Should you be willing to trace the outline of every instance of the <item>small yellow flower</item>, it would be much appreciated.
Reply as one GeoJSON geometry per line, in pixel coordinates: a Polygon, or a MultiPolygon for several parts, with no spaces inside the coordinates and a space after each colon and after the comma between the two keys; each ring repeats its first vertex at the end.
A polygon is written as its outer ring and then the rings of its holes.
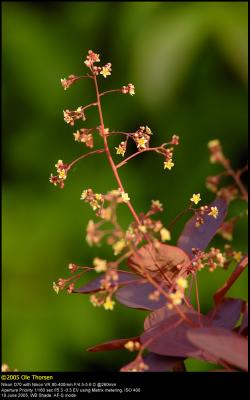
{"type": "Polygon", "coordinates": [[[57,294],[58,294],[60,289],[58,285],[54,282],[53,283],[53,289],[56,293],[57,294]]]}
{"type": "Polygon", "coordinates": [[[172,302],[172,304],[176,305],[180,305],[182,302],[183,295],[182,292],[178,291],[174,292],[176,293],[170,293],[170,295],[169,296],[172,302]]]}
{"type": "Polygon", "coordinates": [[[211,149],[215,147],[220,146],[220,141],[216,139],[214,140],[212,140],[208,142],[208,148],[211,149]]]}
{"type": "Polygon", "coordinates": [[[134,351],[134,342],[132,341],[128,341],[124,346],[127,350],[132,351],[130,352],[134,351]]]}
{"type": "Polygon", "coordinates": [[[87,190],[84,190],[81,195],[80,198],[81,200],[85,200],[87,196],[87,190]]]}
{"type": "Polygon", "coordinates": [[[179,277],[176,281],[177,286],[182,289],[186,289],[188,286],[188,281],[182,277],[179,277]]]}
{"type": "Polygon", "coordinates": [[[140,344],[139,342],[129,341],[123,346],[126,348],[126,349],[132,352],[132,351],[139,350],[140,348],[140,344]]]}
{"type": "Polygon", "coordinates": [[[102,74],[104,78],[105,78],[110,75],[111,75],[110,69],[108,67],[104,66],[103,68],[102,66],[102,69],[100,73],[101,74],[102,74]]]}
{"type": "Polygon", "coordinates": [[[67,176],[65,169],[61,169],[58,174],[58,175],[60,179],[64,179],[65,180],[67,176]]]}
{"type": "Polygon", "coordinates": [[[93,211],[98,210],[96,209],[100,208],[100,206],[96,200],[92,200],[90,203],[91,208],[92,206],[93,211]]]}
{"type": "Polygon", "coordinates": [[[221,252],[220,252],[216,254],[216,259],[218,262],[220,266],[224,266],[224,264],[226,261],[226,259],[221,252]]]}
{"type": "Polygon", "coordinates": [[[151,207],[154,208],[158,208],[156,209],[162,210],[163,208],[162,202],[161,204],[159,200],[152,200],[151,203],[152,203],[151,207]]]}
{"type": "Polygon", "coordinates": [[[164,162],[164,169],[166,169],[171,170],[174,165],[174,162],[173,164],[172,159],[168,159],[170,160],[164,162]]]}
{"type": "Polygon", "coordinates": [[[94,268],[96,272],[103,272],[107,270],[107,261],[99,258],[97,256],[93,261],[93,265],[96,267],[94,268]]]}
{"type": "Polygon", "coordinates": [[[80,142],[81,134],[80,136],[80,131],[78,130],[77,132],[73,133],[73,135],[75,139],[75,141],[76,141],[80,142]]]}
{"type": "Polygon", "coordinates": [[[242,252],[240,251],[236,252],[236,250],[233,254],[233,259],[238,262],[241,260],[242,256],[242,252]]]}
{"type": "Polygon", "coordinates": [[[96,193],[95,195],[95,199],[99,201],[100,199],[101,201],[103,197],[102,194],[100,194],[96,193]]]}
{"type": "Polygon", "coordinates": [[[195,204],[199,204],[197,203],[201,201],[200,193],[196,193],[198,194],[192,194],[194,195],[190,198],[190,202],[191,201],[195,204]]]}
{"type": "Polygon", "coordinates": [[[135,93],[135,86],[132,84],[128,84],[128,93],[133,96],[135,93]]]}
{"type": "Polygon", "coordinates": [[[130,199],[128,195],[128,193],[121,192],[121,196],[124,203],[125,202],[126,203],[130,201],[130,199]]]}
{"type": "Polygon", "coordinates": [[[126,243],[124,239],[122,239],[120,240],[113,245],[114,255],[118,255],[126,246],[126,243]]]}
{"type": "Polygon", "coordinates": [[[170,231],[165,228],[163,228],[160,230],[161,240],[163,241],[167,241],[171,240],[171,236],[170,231]]]}
{"type": "Polygon", "coordinates": [[[113,302],[109,296],[108,296],[105,301],[103,305],[104,309],[107,310],[113,310],[115,304],[114,300],[113,302]]]}
{"type": "Polygon", "coordinates": [[[139,138],[137,141],[137,147],[144,148],[146,148],[146,145],[148,141],[146,138],[142,137],[143,138],[139,138]]]}
{"type": "Polygon", "coordinates": [[[217,218],[219,212],[217,207],[215,206],[216,207],[211,207],[211,210],[209,214],[208,212],[208,215],[213,217],[216,218],[217,218]]]}
{"type": "Polygon", "coordinates": [[[147,232],[147,228],[143,225],[139,225],[138,227],[140,231],[140,232],[145,233],[147,232]]]}
{"type": "Polygon", "coordinates": [[[118,145],[120,146],[114,148],[116,149],[116,154],[121,155],[123,157],[124,157],[126,150],[124,147],[124,146],[118,145]]]}

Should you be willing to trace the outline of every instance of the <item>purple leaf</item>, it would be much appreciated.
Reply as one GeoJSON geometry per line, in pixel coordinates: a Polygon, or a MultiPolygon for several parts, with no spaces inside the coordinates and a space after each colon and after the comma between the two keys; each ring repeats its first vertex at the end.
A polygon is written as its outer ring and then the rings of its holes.
{"type": "MultiPolygon", "coordinates": [[[[189,357],[203,359],[208,359],[204,353],[187,339],[186,333],[190,328],[190,324],[182,320],[178,314],[174,314],[153,327],[145,331],[141,336],[141,343],[152,352],[161,355],[177,357],[189,357]]],[[[208,320],[203,316],[193,312],[187,313],[184,315],[195,325],[199,325],[199,320],[205,325],[209,324],[208,320]]]]}
{"type": "MultiPolygon", "coordinates": [[[[87,283],[83,286],[81,288],[75,289],[74,289],[73,293],[79,293],[86,294],[96,292],[102,290],[100,286],[101,286],[101,280],[104,279],[105,275],[104,273],[97,278],[87,283]]],[[[137,275],[131,273],[120,271],[121,272],[117,272],[119,277],[117,282],[116,280],[116,284],[123,285],[128,284],[132,282],[142,280],[142,278],[137,275]]]]}
{"type": "Polygon", "coordinates": [[[215,328],[211,327],[209,328],[199,328],[191,329],[187,332],[187,336],[191,343],[200,348],[206,351],[219,359],[223,360],[228,363],[240,368],[246,372],[248,368],[248,340],[235,333],[222,328],[215,328]]]}
{"type": "Polygon", "coordinates": [[[129,285],[123,287],[117,290],[115,294],[116,297],[119,302],[129,307],[138,309],[147,310],[154,310],[159,308],[166,304],[166,298],[161,294],[158,301],[151,301],[148,297],[150,293],[154,292],[155,288],[151,283],[133,283],[129,285]]]}
{"type": "Polygon", "coordinates": [[[196,216],[193,216],[186,224],[178,240],[177,245],[182,249],[188,253],[193,258],[192,248],[197,248],[203,251],[207,247],[209,243],[216,233],[219,228],[222,224],[225,218],[227,211],[227,202],[221,198],[216,198],[209,206],[217,207],[219,212],[217,219],[207,215],[203,216],[204,222],[199,228],[195,227],[196,220],[196,216]]]}
{"type": "MultiPolygon", "coordinates": [[[[176,266],[189,264],[190,260],[187,254],[178,247],[161,244],[159,248],[155,249],[150,243],[141,248],[128,259],[128,265],[131,269],[138,270],[142,270],[144,269],[152,275],[157,275],[157,279],[161,278],[162,282],[162,277],[156,265],[157,264],[168,280],[170,285],[175,275],[180,272],[176,266]]],[[[123,287],[116,292],[116,297],[119,302],[129,307],[146,310],[154,310],[159,308],[166,304],[166,298],[161,294],[158,301],[149,300],[148,296],[157,289],[152,284],[147,282],[143,283],[143,279],[140,283],[135,283],[125,287],[123,287]]]]}
{"type": "Polygon", "coordinates": [[[171,371],[179,362],[184,360],[184,358],[163,356],[149,352],[144,358],[144,361],[149,368],[146,372],[162,372],[171,371]]]}
{"type": "Polygon", "coordinates": [[[187,254],[182,250],[177,247],[164,244],[160,244],[159,248],[156,249],[152,244],[147,244],[142,247],[136,252],[128,259],[128,266],[136,271],[144,269],[152,274],[160,276],[164,273],[166,279],[172,284],[173,279],[179,272],[177,265],[185,266],[189,264],[190,260],[187,254]],[[161,271],[160,273],[159,268],[161,271]]]}
{"type": "MultiPolygon", "coordinates": [[[[165,306],[163,307],[158,309],[147,316],[144,322],[144,330],[147,330],[151,328],[169,318],[177,315],[178,317],[177,310],[174,308],[170,310],[165,306]]],[[[192,313],[197,314],[196,310],[194,310],[191,306],[190,309],[187,305],[183,304],[178,306],[178,309],[183,313],[192,313]]]]}
{"type": "Polygon", "coordinates": [[[244,303],[242,300],[238,299],[229,298],[225,298],[224,301],[216,306],[206,315],[209,319],[212,318],[212,324],[217,327],[221,327],[231,329],[233,329],[240,317],[242,307],[244,303]]]}
{"type": "Polygon", "coordinates": [[[129,341],[133,341],[140,342],[140,337],[138,336],[139,337],[135,337],[123,339],[117,339],[110,341],[88,348],[87,351],[92,352],[108,351],[113,350],[124,349],[124,345],[129,341]]]}

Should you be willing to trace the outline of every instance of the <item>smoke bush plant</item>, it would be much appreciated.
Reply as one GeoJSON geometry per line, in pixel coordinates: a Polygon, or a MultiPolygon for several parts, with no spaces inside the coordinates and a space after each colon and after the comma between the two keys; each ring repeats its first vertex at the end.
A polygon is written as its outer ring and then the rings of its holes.
{"type": "Polygon", "coordinates": [[[215,198],[211,204],[200,206],[201,198],[200,193],[190,194],[187,208],[175,217],[168,227],[164,227],[160,219],[155,218],[156,214],[163,211],[163,205],[157,200],[153,200],[150,209],[146,212],[137,213],[119,175],[119,169],[129,161],[145,152],[153,151],[163,156],[163,166],[168,174],[174,166],[173,158],[175,148],[179,143],[179,136],[173,135],[168,142],[151,148],[152,131],[148,126],[141,126],[132,132],[117,132],[105,127],[101,101],[104,96],[114,92],[134,96],[136,87],[130,83],[117,89],[100,92],[98,80],[111,75],[112,65],[108,63],[101,67],[95,65],[100,62],[99,55],[90,50],[84,63],[88,70],[86,75],[78,76],[72,75],[60,81],[65,90],[82,78],[89,79],[93,82],[96,96],[96,101],[73,111],[68,110],[63,111],[65,122],[72,126],[79,120],[86,121],[85,111],[91,107],[97,107],[100,123],[95,127],[77,129],[73,134],[76,141],[91,149],[94,149],[94,135],[101,135],[103,147],[86,152],[70,163],[64,163],[61,159],[56,163],[57,174],[50,177],[50,183],[63,188],[69,172],[75,163],[91,155],[105,153],[116,181],[116,188],[106,193],[96,193],[90,188],[85,187],[79,199],[89,204],[98,219],[97,223],[89,220],[86,239],[90,246],[99,245],[104,241],[113,248],[114,260],[106,260],[95,257],[92,266],[80,266],[73,263],[69,265],[70,277],[53,283],[53,287],[56,293],[65,288],[69,293],[90,294],[90,302],[96,307],[102,307],[106,310],[114,310],[115,300],[129,307],[151,311],[144,322],[144,331],[136,337],[117,339],[87,349],[92,352],[122,349],[137,353],[135,357],[129,364],[122,367],[120,371],[185,371],[185,358],[194,358],[221,365],[225,371],[247,371],[247,303],[242,299],[226,297],[227,292],[246,267],[248,262],[247,255],[235,250],[227,243],[223,250],[214,247],[207,249],[209,243],[215,234],[220,234],[225,240],[231,241],[235,224],[245,213],[239,215],[225,221],[228,205],[232,200],[238,197],[247,201],[247,192],[240,177],[247,170],[247,166],[235,172],[224,155],[220,142],[216,140],[209,141],[210,161],[221,165],[224,169],[219,175],[207,177],[206,186],[214,192],[215,198]],[[204,268],[212,272],[219,268],[226,269],[234,264],[234,270],[223,286],[213,295],[214,307],[205,315],[201,312],[197,279],[198,272],[204,268]],[[171,232],[177,220],[188,211],[193,214],[186,224],[175,246],[164,243],[171,240],[171,232]],[[122,228],[117,217],[117,209],[122,203],[128,207],[133,218],[126,230],[122,228]],[[124,158],[129,140],[135,144],[136,151],[116,165],[113,158],[113,152],[124,158]],[[100,276],[81,287],[74,286],[90,270],[95,270],[100,276]],[[111,135],[121,136],[122,140],[113,150],[109,146],[109,139],[111,135]],[[221,184],[224,176],[232,177],[232,182],[228,187],[221,184]],[[196,299],[195,306],[189,301],[193,289],[196,299]],[[126,262],[127,269],[122,268],[126,262]]]}

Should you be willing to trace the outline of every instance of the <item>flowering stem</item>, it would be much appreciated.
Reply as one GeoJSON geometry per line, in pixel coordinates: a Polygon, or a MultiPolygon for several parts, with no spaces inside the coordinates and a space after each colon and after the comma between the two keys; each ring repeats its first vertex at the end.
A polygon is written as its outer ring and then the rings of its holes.
{"type": "Polygon", "coordinates": [[[114,90],[110,90],[100,93],[99,95],[100,97],[109,93],[116,92],[121,92],[121,89],[112,89],[114,90]]]}
{"type": "Polygon", "coordinates": [[[193,274],[191,276],[189,289],[188,294],[188,299],[190,303],[191,300],[191,296],[193,284],[194,279],[193,274]]]}
{"type": "Polygon", "coordinates": [[[74,160],[69,164],[67,169],[69,170],[70,168],[80,160],[85,158],[93,154],[99,154],[105,152],[105,150],[103,149],[97,149],[99,150],[92,151],[88,153],[81,155],[81,156],[74,160]]]}
{"type": "Polygon", "coordinates": [[[147,151],[156,151],[156,152],[158,151],[160,147],[157,147],[153,148],[149,148],[141,150],[135,153],[128,157],[124,160],[118,164],[116,166],[117,169],[121,167],[126,164],[129,160],[137,156],[142,153],[146,152],[147,151]]]}
{"type": "MultiPolygon", "coordinates": [[[[100,121],[100,128],[101,132],[104,142],[104,146],[107,157],[115,177],[119,187],[122,192],[125,192],[122,184],[121,180],[117,171],[117,167],[114,162],[111,155],[108,144],[107,139],[107,135],[105,131],[104,121],[103,116],[100,98],[99,90],[96,75],[93,76],[94,81],[97,99],[97,103],[100,121]]],[[[140,220],[130,201],[126,202],[126,203],[138,225],[140,225],[140,220]]],[[[145,270],[145,272],[147,277],[150,282],[159,290],[163,292],[164,296],[168,298],[165,292],[145,270]]],[[[192,323],[176,305],[175,307],[182,319],[192,324],[192,323]]],[[[149,252],[151,255],[153,260],[155,259],[152,253],[149,248],[149,252]]],[[[159,269],[161,270],[156,261],[155,262],[159,269]]],[[[146,239],[148,238],[144,235],[146,239]]],[[[160,148],[155,148],[158,149],[160,148]]]]}
{"type": "MultiPolygon", "coordinates": [[[[106,153],[111,167],[118,184],[119,187],[122,192],[125,192],[124,188],[118,173],[117,168],[112,158],[109,148],[106,134],[105,129],[103,117],[101,104],[99,90],[96,76],[94,76],[94,80],[96,92],[99,115],[101,126],[101,132],[103,137],[105,150],[106,153]]],[[[127,201],[126,203],[138,225],[140,225],[140,222],[139,218],[130,201],[127,201]]],[[[153,260],[154,258],[152,253],[149,248],[149,252],[151,255],[153,260]]],[[[144,236],[148,242],[149,241],[146,235],[144,235],[144,236]]],[[[161,273],[161,267],[157,266],[160,271],[161,273]]]]}
{"type": "MultiPolygon", "coordinates": [[[[121,189],[122,192],[125,192],[114,162],[110,153],[110,152],[105,131],[104,123],[101,105],[100,98],[100,96],[96,76],[94,76],[94,81],[96,92],[97,99],[97,103],[99,115],[101,126],[101,132],[103,137],[105,150],[109,162],[120,189],[121,189]]],[[[140,221],[133,207],[130,202],[128,200],[127,204],[134,218],[139,225],[140,221]]]]}
{"type": "Polygon", "coordinates": [[[83,111],[84,110],[93,106],[97,106],[97,102],[94,102],[87,105],[88,106],[83,107],[83,111]]]}
{"type": "Polygon", "coordinates": [[[123,132],[117,131],[113,131],[111,132],[110,132],[106,135],[108,136],[120,134],[118,135],[126,135],[128,137],[134,135],[134,132],[123,132]]]}
{"type": "Polygon", "coordinates": [[[93,77],[92,76],[87,74],[87,75],[78,76],[75,80],[78,80],[82,78],[89,78],[93,79],[93,77]]]}
{"type": "Polygon", "coordinates": [[[194,276],[195,290],[196,296],[197,312],[198,312],[199,322],[201,325],[201,311],[200,309],[199,294],[198,288],[197,277],[195,273],[194,276]]]}

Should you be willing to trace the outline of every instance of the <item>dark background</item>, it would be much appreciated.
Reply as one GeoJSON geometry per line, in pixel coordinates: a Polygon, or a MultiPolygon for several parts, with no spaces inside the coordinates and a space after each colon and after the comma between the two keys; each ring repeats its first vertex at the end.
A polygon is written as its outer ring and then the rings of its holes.
{"type": "MultiPolygon", "coordinates": [[[[199,191],[205,204],[213,199],[213,194],[205,188],[205,176],[218,173],[221,167],[209,163],[207,141],[218,138],[235,168],[244,166],[247,156],[247,2],[165,2],[39,2],[2,2],[3,86],[3,190],[2,205],[3,221],[2,316],[3,338],[2,345],[3,361],[20,371],[115,371],[132,357],[128,352],[89,354],[84,349],[97,343],[115,338],[137,335],[140,331],[145,313],[117,305],[113,312],[93,308],[86,297],[62,293],[57,296],[52,289],[52,282],[68,275],[67,266],[70,261],[88,266],[96,255],[107,259],[108,249],[104,246],[99,249],[89,248],[85,241],[85,227],[93,214],[89,207],[78,201],[82,190],[89,187],[100,193],[117,187],[105,157],[97,156],[80,162],[71,172],[63,191],[51,185],[48,180],[57,160],[71,161],[81,154],[81,145],[73,140],[73,129],[63,121],[62,109],[73,109],[94,100],[94,93],[91,83],[83,80],[66,91],[61,88],[60,79],[72,74],[86,73],[84,62],[88,49],[99,52],[103,63],[112,62],[113,70],[111,78],[100,79],[103,90],[117,88],[132,81],[136,88],[135,97],[112,94],[103,100],[105,125],[113,130],[133,131],[141,125],[149,125],[154,133],[152,144],[157,145],[169,140],[174,133],[180,135],[181,143],[175,152],[175,166],[171,172],[163,170],[162,158],[150,153],[137,158],[121,170],[121,177],[137,211],[148,210],[151,199],[158,199],[164,203],[163,223],[167,224],[180,211],[187,206],[190,196],[199,191]]],[[[211,298],[213,291],[221,285],[231,271],[217,271],[213,273],[203,270],[199,275],[202,308],[206,312],[212,303],[211,298]]],[[[237,224],[233,245],[236,250],[246,251],[246,219],[237,224]]],[[[246,272],[231,291],[229,295],[247,297],[246,272]]],[[[187,364],[189,370],[206,370],[211,367],[204,363],[190,360],[187,364]]],[[[238,200],[231,203],[229,214],[233,215],[245,209],[244,203],[238,200]]],[[[95,110],[88,110],[87,126],[97,126],[97,115],[95,110]]],[[[175,227],[171,244],[175,243],[183,225],[184,219],[175,227]]],[[[131,221],[131,215],[125,210],[121,215],[122,224],[128,225],[131,221]]],[[[223,247],[225,240],[217,237],[212,244],[223,247]]]]}

